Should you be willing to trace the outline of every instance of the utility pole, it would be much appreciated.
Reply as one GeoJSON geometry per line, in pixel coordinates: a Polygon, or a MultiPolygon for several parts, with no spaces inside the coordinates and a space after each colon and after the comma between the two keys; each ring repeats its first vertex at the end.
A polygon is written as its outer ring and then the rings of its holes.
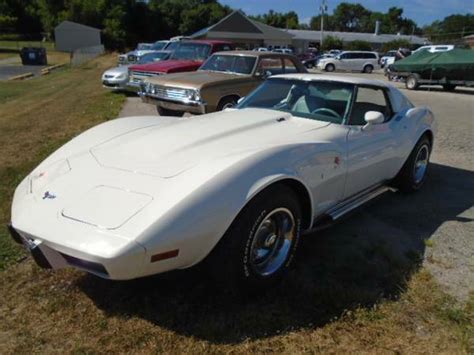
{"type": "Polygon", "coordinates": [[[320,52],[322,49],[323,44],[324,28],[324,16],[326,12],[327,14],[328,8],[328,7],[326,3],[326,0],[322,0],[322,3],[320,7],[321,22],[320,39],[320,52]]]}

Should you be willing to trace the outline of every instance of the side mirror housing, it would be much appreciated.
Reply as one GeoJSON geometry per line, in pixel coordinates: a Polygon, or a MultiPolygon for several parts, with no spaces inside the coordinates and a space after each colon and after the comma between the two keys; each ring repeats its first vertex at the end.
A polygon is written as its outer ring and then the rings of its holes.
{"type": "Polygon", "coordinates": [[[366,129],[374,125],[378,124],[383,123],[385,119],[383,114],[381,112],[375,111],[369,111],[365,113],[364,119],[366,123],[366,125],[362,128],[366,129]]]}

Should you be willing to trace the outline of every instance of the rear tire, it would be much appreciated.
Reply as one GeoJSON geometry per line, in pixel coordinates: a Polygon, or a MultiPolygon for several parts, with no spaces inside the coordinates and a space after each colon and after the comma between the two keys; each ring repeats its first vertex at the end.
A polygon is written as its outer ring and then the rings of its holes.
{"type": "Polygon", "coordinates": [[[301,215],[301,208],[297,197],[291,188],[284,185],[275,185],[256,196],[239,214],[206,260],[211,272],[217,280],[230,285],[232,288],[253,290],[265,288],[279,281],[289,268],[295,256],[300,237],[301,215]]]}
{"type": "Polygon", "coordinates": [[[413,74],[409,76],[408,76],[405,83],[406,88],[410,90],[414,90],[418,89],[419,85],[419,79],[418,75],[414,74],[413,74]]]}
{"type": "Polygon", "coordinates": [[[456,87],[456,85],[450,84],[444,84],[443,87],[444,90],[447,91],[454,91],[456,87]]]}
{"type": "Polygon", "coordinates": [[[425,134],[418,142],[415,146],[410,155],[395,179],[394,180],[394,186],[405,192],[414,192],[420,189],[423,185],[426,179],[429,165],[429,161],[431,150],[431,142],[425,134]]]}
{"type": "Polygon", "coordinates": [[[327,64],[325,67],[325,71],[328,72],[333,72],[335,71],[335,67],[334,64],[327,64]]]}
{"type": "Polygon", "coordinates": [[[366,65],[363,70],[363,72],[369,74],[373,72],[374,67],[371,65],[366,65]]]}
{"type": "Polygon", "coordinates": [[[157,111],[160,117],[161,116],[174,116],[179,117],[183,116],[184,112],[182,111],[177,111],[164,108],[163,108],[159,106],[155,106],[157,107],[157,111]]]}

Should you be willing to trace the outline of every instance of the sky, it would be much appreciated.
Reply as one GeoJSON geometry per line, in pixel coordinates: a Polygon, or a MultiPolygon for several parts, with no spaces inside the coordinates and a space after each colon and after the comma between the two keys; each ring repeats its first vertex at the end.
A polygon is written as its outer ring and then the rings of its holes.
{"type": "MultiPolygon", "coordinates": [[[[329,11],[330,14],[336,6],[342,2],[359,3],[370,10],[374,11],[385,12],[391,7],[396,6],[404,9],[404,16],[416,21],[419,26],[430,24],[435,20],[440,20],[452,14],[461,14],[474,13],[474,0],[354,0],[327,0],[329,11]]],[[[287,12],[293,10],[298,14],[300,23],[304,22],[308,23],[311,17],[318,13],[322,0],[220,0],[220,3],[228,5],[235,9],[241,9],[247,14],[254,15],[266,13],[271,9],[278,12],[287,12]]]]}

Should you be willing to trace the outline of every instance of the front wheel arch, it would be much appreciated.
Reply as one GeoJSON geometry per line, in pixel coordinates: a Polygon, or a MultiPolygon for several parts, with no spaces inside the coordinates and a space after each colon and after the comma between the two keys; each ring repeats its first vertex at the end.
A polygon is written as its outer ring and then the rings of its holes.
{"type": "MultiPolygon", "coordinates": [[[[248,204],[259,195],[263,193],[268,189],[279,185],[283,185],[288,187],[292,189],[297,196],[299,201],[302,213],[302,230],[306,230],[310,228],[312,224],[312,217],[313,205],[311,196],[307,187],[300,181],[294,178],[286,177],[272,181],[264,186],[254,185],[250,191],[250,198],[246,201],[245,205],[241,209],[242,212],[248,204]]],[[[238,218],[238,214],[234,219],[238,218]]]]}

